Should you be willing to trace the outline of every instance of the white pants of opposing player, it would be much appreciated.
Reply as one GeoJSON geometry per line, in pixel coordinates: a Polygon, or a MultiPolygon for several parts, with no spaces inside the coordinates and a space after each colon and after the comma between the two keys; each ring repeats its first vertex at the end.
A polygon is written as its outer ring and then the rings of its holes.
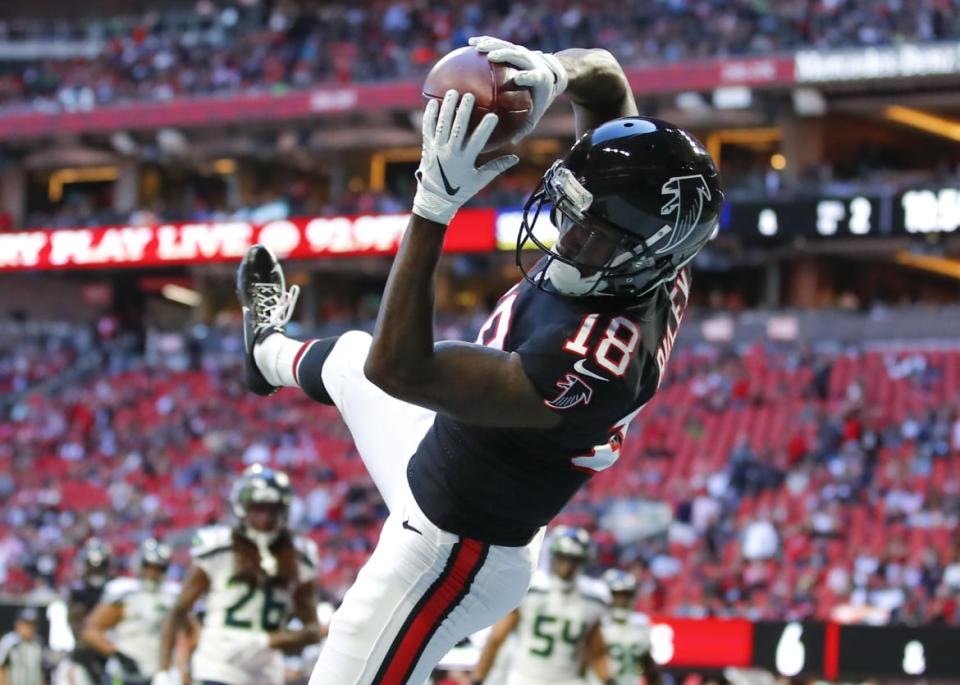
{"type": "Polygon", "coordinates": [[[433,525],[420,510],[410,492],[407,476],[407,463],[434,420],[434,412],[392,398],[365,379],[362,369],[371,341],[370,335],[355,331],[342,335],[325,362],[322,371],[324,385],[353,435],[359,453],[390,511],[376,548],[331,620],[329,634],[311,677],[310,685],[422,685],[436,664],[459,640],[499,620],[519,604],[526,592],[539,551],[542,534],[526,547],[495,546],[454,535],[433,525]]]}

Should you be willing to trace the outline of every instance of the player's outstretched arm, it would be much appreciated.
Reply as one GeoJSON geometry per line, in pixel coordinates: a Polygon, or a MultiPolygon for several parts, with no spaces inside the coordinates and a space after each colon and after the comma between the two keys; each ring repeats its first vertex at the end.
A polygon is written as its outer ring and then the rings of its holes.
{"type": "Polygon", "coordinates": [[[123,605],[116,603],[99,603],[86,618],[82,632],[82,637],[85,642],[98,652],[106,656],[114,655],[115,647],[106,633],[122,620],[124,613],[123,605]]]}
{"type": "Polygon", "coordinates": [[[476,159],[496,125],[496,115],[488,114],[469,137],[466,133],[474,98],[469,93],[461,99],[455,91],[449,91],[441,105],[432,100],[425,111],[423,157],[417,173],[418,187],[412,218],[391,269],[364,370],[368,379],[392,396],[473,424],[541,428],[557,427],[561,420],[548,408],[525,373],[518,355],[470,344],[446,342],[434,345],[433,324],[436,272],[447,225],[462,204],[497,175],[516,162],[516,157],[501,157],[476,169],[476,159]]]}
{"type": "Polygon", "coordinates": [[[608,121],[625,116],[633,116],[639,113],[629,82],[622,68],[611,53],[603,49],[584,49],[574,48],[555,53],[557,59],[566,71],[568,78],[566,92],[572,102],[576,123],[576,137],[608,121]]]}
{"type": "Polygon", "coordinates": [[[602,632],[601,626],[598,621],[592,627],[586,636],[584,645],[586,661],[600,682],[606,684],[613,682],[609,665],[607,647],[602,632]]]}
{"type": "Polygon", "coordinates": [[[67,621],[73,635],[77,643],[82,643],[84,622],[87,614],[87,607],[72,595],[68,600],[67,621]]]}
{"type": "Polygon", "coordinates": [[[518,623],[520,615],[518,610],[514,610],[494,625],[477,663],[471,675],[471,684],[480,685],[488,675],[495,661],[497,654],[509,635],[514,631],[518,623]]]}
{"type": "Polygon", "coordinates": [[[173,651],[177,635],[180,631],[186,629],[191,611],[196,602],[209,590],[210,582],[206,572],[194,566],[190,571],[173,606],[168,613],[161,627],[159,665],[159,672],[166,672],[171,668],[173,651]]]}

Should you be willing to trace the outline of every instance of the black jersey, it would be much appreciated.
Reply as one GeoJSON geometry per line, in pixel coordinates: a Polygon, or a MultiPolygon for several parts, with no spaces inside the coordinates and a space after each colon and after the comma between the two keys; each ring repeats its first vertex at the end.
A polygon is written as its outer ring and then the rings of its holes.
{"type": "Polygon", "coordinates": [[[641,304],[627,306],[610,298],[571,298],[544,291],[524,281],[507,292],[481,330],[476,342],[520,354],[525,371],[549,408],[562,415],[565,421],[556,429],[496,428],[469,425],[439,414],[408,464],[408,479],[418,505],[435,524],[450,532],[496,544],[514,546],[526,545],[538,528],[550,522],[585,481],[615,463],[629,422],[656,392],[689,297],[690,273],[684,269],[669,287],[662,288],[641,304]]]}
{"type": "Polygon", "coordinates": [[[69,602],[81,605],[84,609],[85,616],[90,613],[100,601],[105,585],[101,583],[92,583],[86,580],[82,579],[71,582],[69,593],[69,602]]]}
{"type": "MultiPolygon", "coordinates": [[[[103,682],[107,658],[84,642],[79,635],[75,635],[76,645],[71,655],[71,660],[86,670],[92,682],[97,683],[103,682]]],[[[80,604],[84,609],[84,617],[88,616],[101,600],[105,585],[101,583],[92,583],[85,579],[72,582],[69,592],[69,604],[80,604]]]]}

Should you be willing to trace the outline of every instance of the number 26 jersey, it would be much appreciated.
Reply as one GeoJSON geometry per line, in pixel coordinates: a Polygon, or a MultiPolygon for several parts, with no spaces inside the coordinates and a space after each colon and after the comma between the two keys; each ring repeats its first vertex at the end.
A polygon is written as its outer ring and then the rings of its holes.
{"type": "MultiPolygon", "coordinates": [[[[204,571],[211,584],[204,600],[204,616],[199,641],[191,662],[191,674],[194,681],[222,682],[231,685],[281,685],[283,681],[283,658],[281,652],[268,648],[269,634],[286,627],[290,617],[292,602],[291,591],[278,580],[269,578],[262,584],[253,586],[236,578],[233,545],[233,530],[227,526],[214,526],[198,530],[191,548],[193,564],[204,571]]],[[[299,582],[304,583],[315,579],[318,553],[314,542],[295,536],[294,541],[297,550],[299,582]]]]}

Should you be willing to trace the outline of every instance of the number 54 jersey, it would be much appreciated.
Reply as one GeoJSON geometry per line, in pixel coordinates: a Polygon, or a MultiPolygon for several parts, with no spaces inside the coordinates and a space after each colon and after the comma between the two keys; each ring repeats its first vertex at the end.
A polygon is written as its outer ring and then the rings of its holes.
{"type": "MultiPolygon", "coordinates": [[[[292,591],[278,578],[268,578],[262,584],[252,586],[236,577],[233,546],[233,531],[227,526],[214,526],[198,530],[190,550],[194,565],[203,570],[209,578],[210,586],[204,600],[205,611],[199,641],[191,662],[192,681],[209,681],[234,685],[283,685],[283,654],[268,647],[269,634],[285,628],[291,615],[292,591]]],[[[316,546],[311,540],[295,537],[294,543],[297,550],[299,583],[308,582],[315,578],[318,558],[316,546]]]]}
{"type": "Polygon", "coordinates": [[[565,583],[551,574],[538,570],[534,575],[530,589],[518,609],[520,616],[516,631],[517,641],[507,685],[580,685],[586,682],[582,675],[584,664],[584,647],[587,635],[591,628],[602,620],[609,608],[609,591],[604,583],[581,575],[571,583],[565,583]]]}

